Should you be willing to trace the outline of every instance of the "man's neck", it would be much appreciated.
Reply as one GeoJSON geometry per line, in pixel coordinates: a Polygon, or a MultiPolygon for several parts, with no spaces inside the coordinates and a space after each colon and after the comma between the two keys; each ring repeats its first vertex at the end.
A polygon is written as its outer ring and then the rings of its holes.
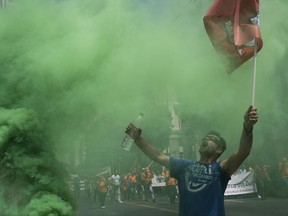
{"type": "Polygon", "coordinates": [[[199,161],[200,163],[207,164],[211,164],[216,162],[216,159],[214,158],[205,158],[201,157],[199,161]]]}

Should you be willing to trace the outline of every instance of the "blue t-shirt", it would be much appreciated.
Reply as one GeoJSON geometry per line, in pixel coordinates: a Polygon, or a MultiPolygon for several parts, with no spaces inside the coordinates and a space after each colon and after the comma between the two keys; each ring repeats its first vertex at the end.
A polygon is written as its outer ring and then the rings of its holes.
{"type": "Polygon", "coordinates": [[[179,194],[179,216],[225,216],[224,203],[224,193],[226,189],[230,176],[225,175],[219,163],[205,164],[199,162],[183,159],[170,157],[171,165],[170,172],[172,177],[176,178],[178,180],[179,194]]]}

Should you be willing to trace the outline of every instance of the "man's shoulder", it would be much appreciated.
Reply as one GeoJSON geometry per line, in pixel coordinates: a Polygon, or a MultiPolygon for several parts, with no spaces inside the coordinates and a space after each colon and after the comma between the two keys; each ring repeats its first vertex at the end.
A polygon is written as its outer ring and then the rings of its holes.
{"type": "Polygon", "coordinates": [[[174,157],[170,157],[171,169],[169,170],[175,170],[175,169],[177,170],[182,169],[191,165],[195,164],[196,162],[196,161],[188,159],[174,157]]]}
{"type": "Polygon", "coordinates": [[[180,158],[176,157],[170,157],[171,162],[174,163],[180,163],[187,164],[196,163],[196,161],[189,159],[180,158]]]}
{"type": "Polygon", "coordinates": [[[180,179],[183,173],[187,169],[192,165],[195,164],[195,161],[188,159],[174,157],[170,157],[170,173],[171,177],[172,177],[178,180],[180,179]]]}

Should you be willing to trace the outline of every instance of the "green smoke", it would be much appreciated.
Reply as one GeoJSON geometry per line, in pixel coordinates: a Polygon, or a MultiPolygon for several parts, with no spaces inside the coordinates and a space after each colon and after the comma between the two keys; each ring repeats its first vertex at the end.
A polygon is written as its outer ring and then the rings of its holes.
{"type": "Polygon", "coordinates": [[[0,131],[1,135],[0,150],[1,160],[0,164],[1,170],[0,182],[1,204],[0,212],[4,215],[63,215],[73,215],[73,200],[69,192],[66,180],[68,180],[62,164],[57,161],[49,149],[49,145],[42,133],[41,123],[38,119],[37,114],[33,111],[22,108],[16,109],[6,109],[0,108],[0,131]]]}
{"type": "MultiPolygon", "coordinates": [[[[14,0],[6,8],[0,10],[0,88],[1,124],[0,137],[1,165],[6,174],[1,175],[1,205],[5,214],[16,215],[20,212],[43,215],[55,214],[70,216],[75,209],[68,190],[60,190],[66,180],[60,167],[74,164],[74,147],[83,144],[88,148],[91,169],[109,164],[116,158],[131,161],[133,156],[120,150],[120,146],[127,123],[134,120],[140,112],[144,113],[143,133],[145,137],[161,147],[168,145],[167,134],[169,118],[167,99],[167,86],[172,87],[179,103],[177,108],[180,115],[187,116],[193,126],[201,135],[212,129],[222,132],[228,143],[227,154],[233,152],[237,147],[245,109],[250,105],[251,101],[253,61],[247,62],[229,76],[225,72],[224,66],[212,46],[204,29],[202,18],[212,1],[136,0],[61,0],[14,0]]],[[[255,144],[250,158],[259,158],[265,160],[276,159],[288,150],[283,140],[287,140],[287,101],[285,97],[287,90],[286,58],[287,54],[287,23],[284,19],[287,8],[287,1],[260,1],[261,30],[264,42],[264,46],[257,58],[257,76],[255,105],[259,108],[260,119],[255,129],[255,144]],[[273,153],[263,159],[268,145],[273,153]]]]}

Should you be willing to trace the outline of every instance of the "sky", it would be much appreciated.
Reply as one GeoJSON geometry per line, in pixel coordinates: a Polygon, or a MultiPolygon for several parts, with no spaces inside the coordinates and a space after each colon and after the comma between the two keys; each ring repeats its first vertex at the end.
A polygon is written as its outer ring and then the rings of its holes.
{"type": "MultiPolygon", "coordinates": [[[[37,143],[41,152],[49,152],[55,159],[67,164],[76,143],[89,142],[90,149],[109,149],[109,153],[119,152],[126,125],[135,119],[140,112],[144,112],[146,128],[158,121],[159,104],[165,104],[166,86],[174,89],[181,113],[198,116],[211,122],[211,129],[220,131],[228,143],[227,156],[238,148],[244,113],[251,104],[253,61],[248,61],[230,75],[225,72],[225,68],[210,42],[203,25],[203,16],[213,1],[181,0],[177,1],[171,0],[162,1],[150,0],[96,0],[15,0],[0,10],[0,84],[0,148],[2,155],[8,147],[13,148],[12,138],[27,137],[37,143]],[[39,141],[38,136],[46,142],[39,141]]],[[[288,76],[286,72],[287,64],[288,25],[285,18],[288,2],[283,0],[261,0],[260,5],[260,25],[264,46],[257,56],[257,69],[255,103],[259,113],[259,121],[254,129],[254,145],[250,157],[252,161],[260,159],[264,164],[288,154],[287,140],[287,101],[286,97],[288,76]]],[[[72,211],[73,205],[68,202],[62,205],[66,212],[72,211]]],[[[199,128],[201,135],[207,132],[203,128],[199,128]]],[[[145,136],[149,141],[149,135],[143,130],[145,136]]],[[[127,156],[123,152],[122,159],[127,156]]],[[[14,155],[16,161],[19,155],[14,155]]],[[[30,165],[31,170],[35,164],[30,165]]]]}

